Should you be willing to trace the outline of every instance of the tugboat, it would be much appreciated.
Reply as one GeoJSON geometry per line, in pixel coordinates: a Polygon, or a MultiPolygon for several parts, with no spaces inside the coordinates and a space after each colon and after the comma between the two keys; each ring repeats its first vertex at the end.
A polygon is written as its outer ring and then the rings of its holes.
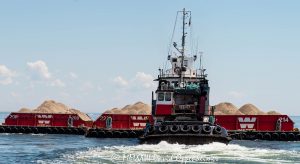
{"type": "Polygon", "coordinates": [[[181,47],[178,47],[176,42],[172,43],[175,51],[173,55],[169,54],[168,59],[171,64],[171,68],[164,70],[160,68],[158,78],[154,80],[158,82],[158,87],[155,92],[156,96],[156,100],[152,91],[152,115],[154,119],[153,123],[148,122],[144,130],[144,134],[139,139],[141,143],[152,144],[156,144],[162,141],[165,141],[169,143],[176,143],[190,145],[208,144],[214,142],[219,142],[227,144],[231,141],[226,129],[214,123],[213,108],[209,109],[209,93],[210,89],[205,71],[201,63],[201,55],[200,58],[200,68],[195,70],[194,65],[197,58],[197,55],[188,54],[185,46],[187,34],[186,30],[191,24],[191,11],[186,11],[184,8],[182,11],[178,11],[177,14],[182,14],[182,28],[181,47]]]}

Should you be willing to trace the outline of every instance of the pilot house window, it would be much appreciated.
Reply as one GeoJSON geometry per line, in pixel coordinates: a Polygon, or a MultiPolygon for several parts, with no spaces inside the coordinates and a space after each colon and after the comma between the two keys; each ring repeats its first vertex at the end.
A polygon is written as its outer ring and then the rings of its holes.
{"type": "Polygon", "coordinates": [[[165,95],[165,101],[171,101],[171,93],[170,92],[166,92],[165,95]]]}
{"type": "Polygon", "coordinates": [[[158,98],[157,96],[158,100],[159,101],[171,101],[172,100],[172,96],[171,92],[162,92],[158,93],[158,98]]]}
{"type": "Polygon", "coordinates": [[[164,101],[164,93],[158,93],[158,101],[164,101]]]}
{"type": "Polygon", "coordinates": [[[183,64],[186,68],[188,65],[188,60],[184,60],[183,64]]]}

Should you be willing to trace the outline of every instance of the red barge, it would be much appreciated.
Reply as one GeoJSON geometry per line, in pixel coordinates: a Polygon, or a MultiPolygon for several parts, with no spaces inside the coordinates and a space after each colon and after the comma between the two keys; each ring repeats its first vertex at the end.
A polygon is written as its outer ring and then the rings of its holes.
{"type": "MultiPolygon", "coordinates": [[[[250,140],[260,139],[263,140],[276,140],[291,141],[300,140],[300,135],[299,131],[295,131],[294,123],[290,117],[286,115],[214,115],[215,123],[227,129],[229,134],[233,139],[250,140]]],[[[135,137],[142,134],[145,127],[148,119],[151,124],[153,121],[152,115],[138,115],[116,114],[102,114],[94,123],[93,128],[90,128],[86,136],[104,138],[109,137],[135,137]]]]}
{"type": "MultiPolygon", "coordinates": [[[[31,133],[62,134],[75,134],[86,135],[87,137],[110,138],[127,138],[138,137],[142,135],[144,131],[143,130],[146,126],[147,122],[153,123],[153,119],[152,115],[140,115],[118,114],[101,114],[94,122],[82,120],[77,114],[69,114],[21,113],[14,112],[8,115],[0,129],[0,133],[31,133]]],[[[215,123],[227,129],[229,134],[233,139],[250,140],[260,139],[265,140],[278,140],[291,141],[300,140],[300,135],[299,131],[295,131],[294,122],[289,116],[285,115],[214,115],[215,123]]]]}
{"type": "Polygon", "coordinates": [[[3,124],[0,128],[0,133],[38,133],[61,134],[81,134],[81,135],[85,134],[85,129],[92,127],[94,121],[86,121],[81,118],[78,114],[65,114],[43,113],[21,113],[13,112],[8,115],[3,124]]]}

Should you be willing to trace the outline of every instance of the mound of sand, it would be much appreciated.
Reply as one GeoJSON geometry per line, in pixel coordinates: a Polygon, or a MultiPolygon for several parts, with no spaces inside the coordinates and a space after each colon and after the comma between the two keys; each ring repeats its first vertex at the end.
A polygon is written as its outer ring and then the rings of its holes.
{"type": "Polygon", "coordinates": [[[22,108],[17,112],[22,113],[31,113],[33,111],[27,108],[22,108]]]}
{"type": "Polygon", "coordinates": [[[246,115],[263,115],[267,113],[262,112],[262,111],[252,104],[246,104],[242,106],[239,110],[240,112],[246,115]]]}
{"type": "Polygon", "coordinates": [[[31,110],[27,108],[22,108],[17,112],[24,113],[46,113],[63,114],[78,114],[78,115],[82,120],[87,121],[92,121],[92,119],[86,114],[81,112],[81,111],[67,107],[67,106],[61,103],[56,102],[53,100],[45,100],[40,106],[35,109],[31,110]]]}
{"type": "Polygon", "coordinates": [[[246,104],[242,106],[242,107],[238,109],[236,106],[231,103],[227,102],[223,102],[216,105],[215,104],[215,109],[214,114],[217,115],[267,115],[281,115],[281,114],[273,110],[269,111],[270,112],[265,113],[252,104],[246,104]]]}
{"type": "Polygon", "coordinates": [[[224,103],[220,103],[216,105],[215,104],[215,109],[214,114],[217,115],[242,115],[244,114],[240,112],[236,106],[231,103],[227,102],[222,102],[224,103]]]}
{"type": "Polygon", "coordinates": [[[149,114],[151,114],[151,109],[150,105],[146,104],[142,102],[138,102],[132,105],[127,105],[120,109],[118,108],[114,108],[110,110],[105,111],[104,113],[115,114],[146,114],[144,115],[149,114]]]}
{"type": "Polygon", "coordinates": [[[273,110],[266,113],[269,115],[280,115],[282,114],[277,112],[273,110]]]}

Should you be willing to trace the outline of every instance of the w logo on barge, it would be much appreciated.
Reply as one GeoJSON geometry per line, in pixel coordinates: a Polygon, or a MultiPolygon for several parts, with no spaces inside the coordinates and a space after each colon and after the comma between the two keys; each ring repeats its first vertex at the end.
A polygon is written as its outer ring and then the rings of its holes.
{"type": "Polygon", "coordinates": [[[257,121],[256,117],[238,117],[238,120],[240,127],[241,130],[255,130],[255,128],[254,128],[256,123],[256,119],[257,121]]]}

